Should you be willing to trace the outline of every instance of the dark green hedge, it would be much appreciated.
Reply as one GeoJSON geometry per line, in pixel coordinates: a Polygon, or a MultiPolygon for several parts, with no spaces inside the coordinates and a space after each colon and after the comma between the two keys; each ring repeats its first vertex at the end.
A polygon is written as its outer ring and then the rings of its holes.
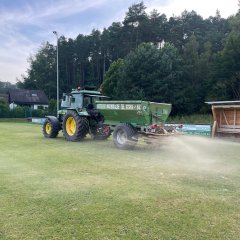
{"type": "Polygon", "coordinates": [[[20,118],[39,117],[43,117],[47,115],[55,115],[56,113],[55,107],[56,105],[54,100],[50,100],[49,104],[49,108],[46,110],[45,110],[42,108],[35,110],[34,110],[29,107],[22,107],[18,106],[12,110],[11,110],[6,102],[2,101],[0,101],[0,118],[20,118]]]}

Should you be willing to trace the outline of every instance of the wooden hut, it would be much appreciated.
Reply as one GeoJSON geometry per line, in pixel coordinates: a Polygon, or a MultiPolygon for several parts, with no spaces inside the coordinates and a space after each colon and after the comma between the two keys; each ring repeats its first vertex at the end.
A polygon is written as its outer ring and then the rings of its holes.
{"type": "Polygon", "coordinates": [[[206,102],[206,103],[211,105],[212,107],[212,111],[214,122],[213,121],[212,132],[212,137],[221,137],[238,138],[240,141],[240,101],[220,101],[216,102],[206,102]]]}

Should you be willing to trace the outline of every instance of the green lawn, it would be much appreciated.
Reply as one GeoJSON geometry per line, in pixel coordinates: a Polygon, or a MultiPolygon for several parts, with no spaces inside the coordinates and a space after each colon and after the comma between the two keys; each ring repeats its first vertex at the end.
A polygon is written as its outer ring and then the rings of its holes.
{"type": "Polygon", "coordinates": [[[170,137],[158,148],[148,146],[141,142],[134,151],[122,151],[114,148],[111,137],[108,141],[93,141],[89,138],[80,143],[66,142],[61,133],[57,139],[45,139],[42,135],[41,126],[24,123],[4,123],[0,122],[0,239],[100,239],[162,239],[166,240],[183,239],[239,239],[240,233],[240,143],[217,141],[202,137],[170,137]]]}

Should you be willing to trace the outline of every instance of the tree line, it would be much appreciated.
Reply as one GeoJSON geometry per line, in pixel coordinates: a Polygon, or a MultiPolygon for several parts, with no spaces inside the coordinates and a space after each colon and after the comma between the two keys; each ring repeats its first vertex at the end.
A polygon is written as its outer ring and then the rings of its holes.
{"type": "MultiPolygon", "coordinates": [[[[60,93],[67,92],[78,86],[94,85],[98,88],[102,88],[103,92],[115,99],[138,99],[154,101],[169,102],[173,104],[175,114],[190,114],[206,111],[205,100],[233,100],[240,99],[240,12],[226,19],[221,17],[220,13],[216,10],[216,15],[205,19],[194,11],[185,11],[179,16],[173,16],[168,19],[165,14],[154,10],[148,14],[145,4],[141,2],[129,7],[122,22],[114,22],[108,27],[100,31],[95,29],[88,35],[79,34],[75,39],[68,38],[61,36],[58,43],[59,55],[59,73],[60,93]]],[[[16,84],[19,88],[44,90],[50,99],[56,97],[56,47],[47,42],[41,46],[36,54],[29,59],[30,65],[25,76],[16,84]]]]}

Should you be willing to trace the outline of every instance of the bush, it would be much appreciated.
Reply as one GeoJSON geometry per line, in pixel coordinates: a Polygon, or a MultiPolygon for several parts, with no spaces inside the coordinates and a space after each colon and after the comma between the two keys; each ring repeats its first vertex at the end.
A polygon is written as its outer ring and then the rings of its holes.
{"type": "Polygon", "coordinates": [[[8,104],[4,101],[0,101],[0,118],[20,118],[37,117],[44,117],[49,114],[48,111],[48,110],[41,109],[33,110],[29,107],[22,107],[18,106],[13,109],[9,109],[9,108],[8,104]]]}
{"type": "Polygon", "coordinates": [[[25,108],[17,106],[17,107],[9,111],[10,115],[9,113],[9,117],[18,118],[24,118],[26,117],[26,113],[24,112],[26,112],[25,108]]]}
{"type": "Polygon", "coordinates": [[[32,117],[44,117],[49,114],[48,113],[48,112],[42,109],[36,109],[38,110],[33,110],[32,113],[32,117]]]}
{"type": "Polygon", "coordinates": [[[49,102],[48,109],[48,115],[52,115],[56,116],[57,114],[57,109],[56,111],[57,107],[57,101],[53,99],[52,98],[49,102]]]}
{"type": "Polygon", "coordinates": [[[1,100],[0,101],[0,117],[2,118],[10,116],[9,115],[9,109],[8,105],[5,101],[1,100]]]}

